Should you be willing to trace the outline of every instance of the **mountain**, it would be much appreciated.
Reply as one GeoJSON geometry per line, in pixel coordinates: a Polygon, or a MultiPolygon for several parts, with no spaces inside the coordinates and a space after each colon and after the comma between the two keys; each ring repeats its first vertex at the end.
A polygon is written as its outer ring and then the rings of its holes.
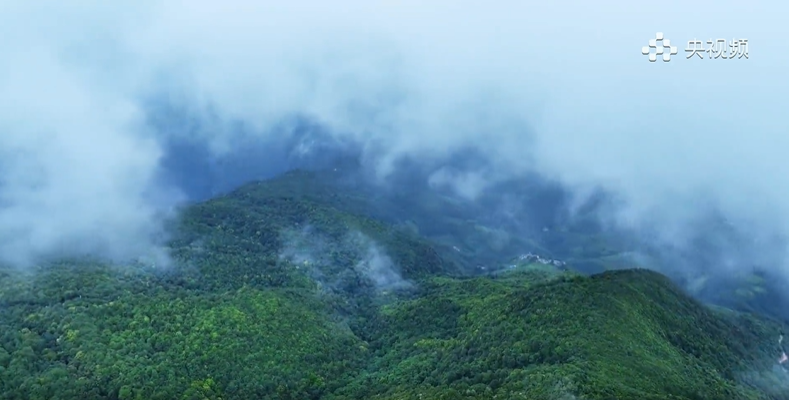
{"type": "MultiPolygon", "coordinates": [[[[543,218],[538,229],[493,223],[500,216],[481,213],[437,192],[406,192],[383,195],[359,184],[355,177],[330,171],[318,173],[296,171],[271,180],[249,184],[222,196],[186,207],[172,227],[170,266],[143,261],[120,265],[85,259],[66,260],[23,271],[5,268],[0,271],[0,399],[678,399],[789,399],[789,375],[778,362],[785,325],[768,317],[704,304],[691,297],[662,274],[622,264],[628,241],[604,236],[589,225],[545,225],[560,218],[543,218]]],[[[550,190],[545,190],[520,201],[551,202],[550,190]]]]}

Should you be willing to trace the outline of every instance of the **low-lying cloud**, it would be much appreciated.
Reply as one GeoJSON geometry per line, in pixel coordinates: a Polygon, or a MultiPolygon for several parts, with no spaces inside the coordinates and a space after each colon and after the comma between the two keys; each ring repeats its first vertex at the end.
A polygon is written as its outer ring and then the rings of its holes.
{"type": "MultiPolygon", "coordinates": [[[[118,258],[134,257],[155,247],[163,216],[184,198],[162,172],[170,141],[187,138],[204,146],[212,157],[223,157],[254,139],[278,142],[294,134],[289,124],[299,118],[319,125],[337,141],[358,144],[366,164],[385,180],[402,158],[435,160],[472,147],[489,160],[485,168],[460,174],[437,167],[430,184],[453,187],[471,199],[497,181],[534,171],[561,182],[581,196],[601,188],[615,195],[619,203],[604,217],[614,225],[654,231],[654,240],[686,248],[698,232],[692,227],[715,211],[749,236],[782,237],[789,226],[789,172],[785,162],[789,125],[783,114],[789,90],[787,55],[782,52],[787,6],[728,2],[594,3],[575,1],[533,4],[510,2],[393,1],[322,3],[301,0],[278,4],[235,1],[140,2],[121,8],[94,1],[5,4],[0,20],[0,260],[24,265],[47,255],[93,253],[118,258]],[[749,39],[749,59],[686,60],[683,52],[688,39],[749,39]],[[680,51],[671,62],[650,63],[639,51],[658,32],[663,32],[680,51]],[[154,124],[164,104],[175,106],[184,117],[177,124],[154,124]]],[[[281,155],[278,149],[258,157],[273,164],[281,155]]],[[[785,259],[786,249],[770,242],[768,250],[785,259]]]]}
{"type": "Polygon", "coordinates": [[[369,285],[377,291],[385,292],[412,287],[412,283],[401,276],[399,269],[383,248],[372,239],[358,231],[348,231],[340,241],[331,241],[308,225],[299,229],[288,230],[281,232],[284,245],[279,255],[281,260],[290,262],[292,267],[304,271],[324,289],[334,291],[340,291],[365,285],[369,285]]]}

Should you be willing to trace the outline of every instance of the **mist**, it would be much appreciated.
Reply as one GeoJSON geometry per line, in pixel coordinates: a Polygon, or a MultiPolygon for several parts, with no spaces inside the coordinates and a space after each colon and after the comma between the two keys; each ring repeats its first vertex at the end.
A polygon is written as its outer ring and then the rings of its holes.
{"type": "Polygon", "coordinates": [[[294,267],[307,273],[323,291],[352,292],[367,284],[377,291],[385,293],[390,291],[412,288],[412,283],[402,277],[396,264],[381,246],[369,237],[358,231],[350,231],[340,241],[333,241],[320,234],[311,226],[282,231],[283,247],[279,255],[280,259],[291,263],[294,267]]]}
{"type": "Polygon", "coordinates": [[[498,186],[533,173],[561,184],[570,195],[569,211],[586,203],[593,194],[603,190],[611,199],[598,215],[611,229],[627,229],[676,254],[672,271],[691,275],[686,266],[727,274],[754,260],[780,274],[788,272],[786,235],[789,224],[789,173],[785,158],[789,125],[783,113],[789,96],[789,56],[778,51],[789,28],[782,22],[789,6],[727,2],[597,3],[574,1],[541,4],[391,1],[366,2],[347,0],[335,5],[293,0],[286,5],[236,1],[140,2],[117,8],[95,1],[4,4],[0,25],[0,261],[22,266],[50,257],[89,254],[121,260],[154,254],[162,258],[163,225],[185,201],[205,199],[251,180],[274,176],[296,166],[329,166],[338,154],[355,153],[379,183],[392,182],[404,160],[423,165],[425,185],[452,190],[472,202],[498,186]],[[684,50],[689,40],[749,39],[749,59],[687,59],[684,50]],[[713,259],[687,261],[698,247],[697,239],[710,233],[710,218],[725,221],[736,235],[720,236],[713,259]],[[640,50],[660,31],[680,50],[669,62],[649,62],[640,50]],[[445,162],[471,150],[480,161],[455,168],[445,162]]]}

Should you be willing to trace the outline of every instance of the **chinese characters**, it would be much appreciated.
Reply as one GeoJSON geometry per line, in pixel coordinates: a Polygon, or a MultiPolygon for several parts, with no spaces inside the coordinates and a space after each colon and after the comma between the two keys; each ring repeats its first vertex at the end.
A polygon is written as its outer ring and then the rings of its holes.
{"type": "Polygon", "coordinates": [[[710,40],[706,41],[707,48],[701,40],[695,39],[689,41],[685,51],[689,54],[685,57],[689,59],[697,57],[704,60],[704,54],[707,53],[707,59],[734,59],[749,58],[748,49],[748,39],[733,39],[730,41],[723,39],[710,40]]]}

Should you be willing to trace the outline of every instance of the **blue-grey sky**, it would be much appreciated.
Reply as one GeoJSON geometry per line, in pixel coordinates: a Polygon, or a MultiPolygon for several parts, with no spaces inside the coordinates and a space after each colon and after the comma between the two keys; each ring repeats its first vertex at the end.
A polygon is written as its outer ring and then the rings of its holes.
{"type": "MultiPolygon", "coordinates": [[[[378,175],[384,180],[401,156],[440,156],[472,145],[492,159],[493,167],[464,176],[436,175],[434,181],[454,183],[462,194],[472,197],[491,182],[532,170],[560,180],[581,194],[600,186],[619,195],[623,205],[609,219],[630,227],[658,223],[664,241],[682,245],[686,226],[713,204],[734,222],[760,234],[786,234],[789,223],[789,168],[786,161],[789,55],[782,50],[789,39],[788,6],[778,2],[628,2],[620,1],[492,2],[394,0],[321,2],[301,0],[284,2],[192,1],[108,3],[96,1],[56,2],[4,2],[0,24],[0,259],[20,263],[60,250],[92,251],[116,257],[133,257],[150,251],[164,211],[184,198],[176,189],[158,181],[168,139],[187,135],[208,145],[214,155],[227,154],[247,142],[233,124],[244,123],[244,135],[287,136],[281,124],[297,114],[314,120],[339,139],[362,142],[378,175]],[[748,39],[749,59],[685,59],[688,40],[748,39]],[[152,127],[150,99],[178,104],[196,121],[194,129],[152,127]],[[680,50],[671,61],[650,63],[640,51],[660,31],[680,50]]],[[[260,151],[260,160],[275,160],[282,155],[260,151]]]]}

